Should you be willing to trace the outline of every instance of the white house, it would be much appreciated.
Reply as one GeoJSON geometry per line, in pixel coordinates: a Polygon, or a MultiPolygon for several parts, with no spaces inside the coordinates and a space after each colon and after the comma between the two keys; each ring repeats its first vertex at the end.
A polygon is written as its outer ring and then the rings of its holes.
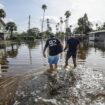
{"type": "Polygon", "coordinates": [[[89,37],[89,41],[104,41],[105,39],[105,30],[99,30],[101,31],[96,31],[88,33],[89,37]]]}
{"type": "Polygon", "coordinates": [[[5,28],[6,26],[5,22],[1,19],[0,20],[0,39],[5,40],[9,37],[9,34],[7,32],[5,28]]]}

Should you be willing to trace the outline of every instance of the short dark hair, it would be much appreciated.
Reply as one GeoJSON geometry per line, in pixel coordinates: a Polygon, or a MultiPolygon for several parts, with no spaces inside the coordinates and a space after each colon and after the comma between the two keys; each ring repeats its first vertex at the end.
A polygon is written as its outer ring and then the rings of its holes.
{"type": "Polygon", "coordinates": [[[50,35],[51,38],[55,37],[55,36],[52,32],[50,35]]]}

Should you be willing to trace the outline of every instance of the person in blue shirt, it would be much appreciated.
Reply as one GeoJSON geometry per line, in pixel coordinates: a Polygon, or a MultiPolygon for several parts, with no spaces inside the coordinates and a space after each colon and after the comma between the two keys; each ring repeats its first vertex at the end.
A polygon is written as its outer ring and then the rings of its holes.
{"type": "Polygon", "coordinates": [[[58,65],[57,65],[59,58],[59,52],[58,54],[59,45],[61,45],[62,46],[60,41],[56,38],[55,37],[53,34],[51,35],[50,36],[50,37],[46,42],[43,53],[43,56],[46,57],[46,56],[45,52],[47,47],[49,48],[49,52],[48,61],[50,68],[50,70],[53,70],[54,69],[53,65],[54,63],[56,69],[58,65]]]}
{"type": "Polygon", "coordinates": [[[76,64],[76,58],[77,50],[79,46],[79,40],[72,35],[67,41],[66,46],[65,45],[64,52],[67,48],[67,51],[65,63],[65,68],[68,64],[68,61],[71,56],[73,61],[74,67],[74,69],[77,65],[76,64]]]}

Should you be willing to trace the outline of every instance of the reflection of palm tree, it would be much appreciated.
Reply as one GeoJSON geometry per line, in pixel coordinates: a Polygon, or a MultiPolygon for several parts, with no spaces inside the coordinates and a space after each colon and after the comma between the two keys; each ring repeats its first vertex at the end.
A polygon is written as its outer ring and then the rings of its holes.
{"type": "Polygon", "coordinates": [[[29,50],[30,49],[35,48],[36,44],[36,42],[32,41],[34,42],[27,42],[29,50]]]}
{"type": "Polygon", "coordinates": [[[11,44],[11,51],[7,51],[8,55],[12,58],[16,57],[18,53],[18,49],[14,49],[14,44],[11,44]]]}

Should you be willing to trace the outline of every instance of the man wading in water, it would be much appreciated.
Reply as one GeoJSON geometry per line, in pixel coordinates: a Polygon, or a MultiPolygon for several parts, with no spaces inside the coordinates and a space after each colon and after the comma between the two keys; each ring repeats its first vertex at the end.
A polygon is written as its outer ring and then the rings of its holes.
{"type": "Polygon", "coordinates": [[[43,56],[46,57],[46,56],[45,52],[47,47],[49,48],[49,52],[48,61],[50,68],[50,70],[54,70],[53,63],[55,67],[55,69],[59,66],[57,65],[58,63],[59,57],[59,53],[63,52],[62,51],[61,46],[62,48],[62,46],[59,40],[56,38],[55,37],[52,33],[50,36],[50,37],[46,42],[43,53],[43,56]],[[61,51],[60,52],[60,50],[61,50],[61,51]]]}
{"type": "Polygon", "coordinates": [[[65,68],[68,64],[68,61],[71,56],[72,56],[73,63],[74,65],[74,69],[77,65],[76,64],[76,58],[77,50],[79,46],[79,40],[73,36],[71,36],[67,41],[66,45],[64,49],[64,52],[67,48],[68,50],[67,51],[65,63],[65,68]]]}

